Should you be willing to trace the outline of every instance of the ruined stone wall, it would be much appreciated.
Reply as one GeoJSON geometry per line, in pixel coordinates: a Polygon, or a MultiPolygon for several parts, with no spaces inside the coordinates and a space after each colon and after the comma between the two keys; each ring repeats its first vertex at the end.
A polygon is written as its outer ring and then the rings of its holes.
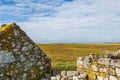
{"type": "Polygon", "coordinates": [[[51,65],[51,61],[49,57],[32,41],[26,34],[25,32],[21,30],[19,26],[14,23],[10,23],[12,24],[4,25],[0,28],[0,80],[40,80],[42,76],[43,76],[50,71],[51,65]]]}
{"type": "Polygon", "coordinates": [[[79,57],[77,60],[77,69],[81,74],[85,74],[88,75],[88,80],[120,80],[120,51],[116,51],[118,52],[111,53],[107,53],[103,55],[96,57],[95,55],[85,56],[87,57],[83,56],[85,57],[79,57]]]}

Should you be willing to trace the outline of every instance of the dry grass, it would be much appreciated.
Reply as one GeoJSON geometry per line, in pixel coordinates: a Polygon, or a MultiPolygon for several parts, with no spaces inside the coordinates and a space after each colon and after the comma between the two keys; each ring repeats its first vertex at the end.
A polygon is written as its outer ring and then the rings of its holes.
{"type": "Polygon", "coordinates": [[[52,59],[52,66],[55,70],[56,68],[59,69],[75,69],[76,67],[76,58],[80,56],[85,56],[91,54],[89,53],[101,54],[107,51],[113,51],[120,50],[120,44],[118,43],[101,43],[97,44],[99,43],[93,44],[88,44],[72,43],[57,44],[57,43],[55,44],[39,44],[40,48],[52,59]]]}

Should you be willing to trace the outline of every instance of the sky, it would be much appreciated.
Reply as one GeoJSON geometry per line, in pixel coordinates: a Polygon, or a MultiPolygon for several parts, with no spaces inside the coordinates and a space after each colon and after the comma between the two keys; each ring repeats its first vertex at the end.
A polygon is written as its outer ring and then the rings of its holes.
{"type": "Polygon", "coordinates": [[[32,40],[38,43],[64,43],[73,42],[78,43],[87,42],[85,43],[94,42],[120,42],[120,0],[0,0],[0,25],[6,23],[16,22],[27,34],[29,36],[33,39],[32,40]]]}

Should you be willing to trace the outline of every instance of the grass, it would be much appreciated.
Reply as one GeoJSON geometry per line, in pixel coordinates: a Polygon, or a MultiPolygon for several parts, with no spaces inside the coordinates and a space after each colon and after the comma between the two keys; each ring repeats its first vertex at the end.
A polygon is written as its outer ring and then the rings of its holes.
{"type": "Polygon", "coordinates": [[[82,56],[86,56],[90,54],[90,53],[101,54],[107,51],[113,51],[120,50],[120,43],[92,43],[94,44],[90,43],[83,44],[77,43],[56,43],[52,44],[38,44],[43,51],[51,58],[52,62],[52,67],[53,69],[64,70],[75,70],[76,68],[76,61],[77,57],[82,56]]]}

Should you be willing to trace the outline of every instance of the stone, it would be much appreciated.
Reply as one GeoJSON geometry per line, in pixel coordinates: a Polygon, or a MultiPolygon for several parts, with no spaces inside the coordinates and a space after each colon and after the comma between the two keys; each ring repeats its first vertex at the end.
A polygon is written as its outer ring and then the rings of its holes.
{"type": "Polygon", "coordinates": [[[43,78],[40,80],[50,80],[47,78],[43,78]]]}
{"type": "Polygon", "coordinates": [[[84,57],[78,57],[77,60],[82,61],[84,60],[84,57]]]}
{"type": "Polygon", "coordinates": [[[109,78],[108,77],[104,77],[104,80],[109,80],[109,78]]]}
{"type": "Polygon", "coordinates": [[[15,47],[18,49],[20,49],[21,48],[20,44],[15,47]]]}
{"type": "Polygon", "coordinates": [[[56,80],[60,80],[61,78],[60,74],[59,76],[58,74],[56,77],[56,80]]]}
{"type": "Polygon", "coordinates": [[[87,74],[80,74],[79,77],[81,79],[86,79],[87,78],[87,74]]]}
{"type": "Polygon", "coordinates": [[[3,44],[0,44],[0,48],[2,45],[3,44]]]}
{"type": "Polygon", "coordinates": [[[8,41],[5,39],[3,39],[2,42],[4,42],[4,43],[8,41]]]}
{"type": "Polygon", "coordinates": [[[29,55],[31,53],[29,52],[25,52],[25,55],[29,55]]]}
{"type": "Polygon", "coordinates": [[[120,68],[115,68],[116,73],[117,77],[120,77],[120,68]]]}
{"type": "Polygon", "coordinates": [[[30,43],[28,46],[29,49],[32,49],[33,47],[32,43],[31,45],[30,43]]]}
{"type": "Polygon", "coordinates": [[[120,59],[114,59],[116,60],[112,59],[111,60],[110,65],[118,67],[120,67],[120,59]]]}
{"type": "Polygon", "coordinates": [[[27,73],[24,73],[23,76],[23,80],[26,80],[27,76],[27,73]]]}
{"type": "Polygon", "coordinates": [[[102,76],[97,76],[97,79],[100,80],[104,80],[104,77],[102,76]]]}
{"type": "Polygon", "coordinates": [[[56,77],[51,77],[51,80],[56,80],[56,77]]]}
{"type": "Polygon", "coordinates": [[[39,67],[42,63],[43,62],[38,62],[37,64],[39,67]]]}
{"type": "Polygon", "coordinates": [[[85,64],[84,63],[84,61],[79,61],[79,59],[77,62],[77,66],[85,64]]]}
{"type": "Polygon", "coordinates": [[[19,36],[19,31],[18,31],[14,29],[14,35],[15,37],[19,36]]]}
{"type": "Polygon", "coordinates": [[[108,52],[103,55],[105,59],[106,58],[111,58],[112,54],[108,52]]]}
{"type": "Polygon", "coordinates": [[[15,61],[15,57],[13,56],[11,52],[7,52],[1,51],[0,54],[0,64],[13,62],[15,61]]]}
{"type": "Polygon", "coordinates": [[[73,77],[68,77],[68,80],[73,80],[73,77]]]}
{"type": "Polygon", "coordinates": [[[99,72],[104,72],[104,68],[100,67],[102,68],[99,68],[99,72]]]}
{"type": "Polygon", "coordinates": [[[84,60],[84,62],[89,63],[93,60],[89,57],[86,57],[84,60]]]}
{"type": "Polygon", "coordinates": [[[29,42],[25,42],[24,45],[25,46],[29,45],[29,42]]]}
{"type": "Polygon", "coordinates": [[[66,71],[61,71],[61,76],[66,76],[67,75],[66,71]]]}
{"type": "Polygon", "coordinates": [[[92,70],[96,72],[99,70],[98,66],[94,65],[92,65],[92,70]]]}
{"type": "Polygon", "coordinates": [[[0,63],[2,63],[2,57],[3,57],[0,52],[0,63]]]}
{"type": "MultiPolygon", "coordinates": [[[[0,80],[39,80],[37,79],[42,80],[42,78],[43,76],[51,71],[51,61],[49,57],[41,50],[39,46],[32,41],[23,30],[21,30],[19,26],[17,24],[13,23],[12,23],[5,26],[1,29],[0,27],[0,49],[1,47],[0,54],[0,80]],[[36,57],[37,55],[37,59],[36,57]],[[1,37],[2,36],[4,37],[1,37]],[[35,52],[37,53],[34,53],[35,52]]],[[[49,80],[48,76],[47,78],[46,76],[45,80],[49,80]]]]}
{"type": "Polygon", "coordinates": [[[109,68],[108,72],[109,72],[110,75],[116,75],[116,73],[114,68],[109,68]]]}
{"type": "Polygon", "coordinates": [[[41,70],[45,67],[42,66],[40,66],[40,70],[41,70]]]}
{"type": "MultiPolygon", "coordinates": [[[[120,58],[118,56],[119,54],[117,53],[112,53],[108,54],[102,54],[102,56],[100,55],[93,58],[92,57],[92,62],[89,62],[89,60],[87,56],[84,60],[79,59],[81,60],[77,59],[77,64],[80,64],[78,65],[77,65],[77,69],[80,73],[80,75],[76,77],[80,78],[78,79],[81,80],[119,80],[120,78],[120,58]],[[81,79],[81,74],[82,74],[85,73],[88,75],[86,79],[81,79]]],[[[118,52],[120,53],[120,51],[118,52]]]]}
{"type": "Polygon", "coordinates": [[[110,76],[109,79],[110,80],[119,80],[114,76],[110,76]]]}
{"type": "Polygon", "coordinates": [[[68,77],[73,76],[74,76],[78,75],[78,71],[67,71],[67,75],[68,77]]]}
{"type": "Polygon", "coordinates": [[[68,77],[66,76],[64,76],[60,79],[63,80],[68,80],[68,77]]]}
{"type": "Polygon", "coordinates": [[[77,76],[73,76],[73,80],[79,80],[77,76]]]}
{"type": "Polygon", "coordinates": [[[17,49],[13,49],[13,53],[14,52],[20,51],[17,49]]]}
{"type": "Polygon", "coordinates": [[[35,48],[34,46],[34,50],[38,50],[38,49],[37,45],[35,48]]]}
{"type": "Polygon", "coordinates": [[[1,78],[3,75],[4,74],[0,74],[1,78]]]}
{"type": "Polygon", "coordinates": [[[22,55],[20,55],[20,58],[21,62],[25,61],[26,60],[24,56],[22,55]]]}
{"type": "Polygon", "coordinates": [[[98,63],[101,64],[109,66],[110,64],[110,59],[108,58],[100,58],[99,60],[98,58],[98,63]]]}
{"type": "Polygon", "coordinates": [[[11,39],[11,37],[8,37],[8,39],[11,39]]]}
{"type": "Polygon", "coordinates": [[[24,51],[28,51],[28,47],[24,47],[23,46],[22,51],[26,52],[24,51]]]}
{"type": "Polygon", "coordinates": [[[85,70],[89,68],[88,63],[84,62],[83,66],[82,64],[83,68],[84,70],[85,68],[85,70]]]}
{"type": "Polygon", "coordinates": [[[13,48],[14,46],[15,48],[15,43],[11,43],[13,48]]]}
{"type": "Polygon", "coordinates": [[[6,26],[6,24],[2,24],[1,27],[1,28],[6,26]]]}

